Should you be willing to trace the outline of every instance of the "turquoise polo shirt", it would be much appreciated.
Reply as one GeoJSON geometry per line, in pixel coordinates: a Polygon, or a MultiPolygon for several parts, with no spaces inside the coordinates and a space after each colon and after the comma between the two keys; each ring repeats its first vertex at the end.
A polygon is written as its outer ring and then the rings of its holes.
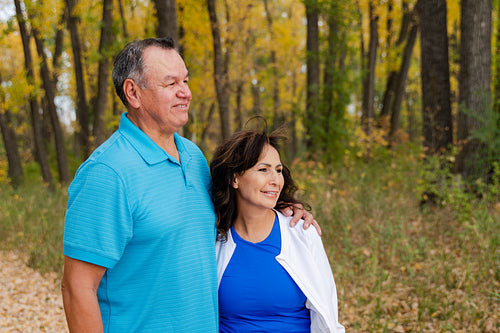
{"type": "Polygon", "coordinates": [[[215,245],[216,232],[214,211],[210,193],[211,181],[206,159],[195,144],[175,133],[175,141],[180,157],[180,163],[157,145],[123,114],[119,129],[80,166],[68,190],[69,196],[66,215],[64,235],[64,254],[69,257],[102,266],[107,268],[97,292],[105,332],[217,332],[218,318],[215,245]]]}

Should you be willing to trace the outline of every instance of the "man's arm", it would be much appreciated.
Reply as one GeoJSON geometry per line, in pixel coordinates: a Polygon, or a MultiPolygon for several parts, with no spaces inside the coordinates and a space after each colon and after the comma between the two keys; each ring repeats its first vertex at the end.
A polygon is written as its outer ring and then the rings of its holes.
{"type": "Polygon", "coordinates": [[[61,286],[64,308],[69,329],[71,333],[78,333],[80,332],[93,333],[103,332],[103,328],[101,315],[97,297],[97,290],[101,279],[106,271],[105,267],[78,260],[65,256],[63,276],[61,286]]]}
{"type": "Polygon", "coordinates": [[[290,227],[294,227],[299,220],[302,219],[304,220],[303,228],[308,229],[312,225],[314,226],[319,236],[321,236],[321,229],[318,223],[314,218],[312,214],[306,211],[302,205],[297,204],[287,207],[280,212],[286,216],[292,216],[292,219],[290,221],[290,227]]]}

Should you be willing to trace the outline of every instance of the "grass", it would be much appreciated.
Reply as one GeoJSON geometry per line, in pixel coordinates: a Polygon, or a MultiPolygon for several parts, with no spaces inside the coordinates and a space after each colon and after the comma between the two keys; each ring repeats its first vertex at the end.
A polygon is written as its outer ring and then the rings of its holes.
{"type": "Polygon", "coordinates": [[[351,332],[498,332],[500,328],[500,202],[498,197],[480,201],[462,191],[452,199],[460,198],[463,203],[443,206],[420,206],[419,183],[422,167],[418,152],[395,150],[392,154],[369,162],[344,163],[350,167],[328,169],[325,165],[297,160],[291,168],[303,191],[303,196],[312,206],[314,215],[322,226],[324,243],[332,265],[338,289],[341,320],[351,332]]]}
{"type": "MultiPolygon", "coordinates": [[[[300,195],[311,204],[315,216],[322,226],[324,243],[331,262],[338,288],[340,319],[349,332],[498,332],[500,327],[500,201],[498,197],[480,201],[455,189],[450,191],[456,204],[440,206],[420,206],[419,190],[422,167],[418,152],[403,146],[379,158],[374,158],[368,163],[349,158],[342,166],[332,167],[313,162],[295,161],[290,168],[303,191],[300,195]]],[[[30,265],[44,272],[55,271],[60,273],[62,265],[62,233],[66,199],[66,188],[58,188],[53,193],[34,181],[14,189],[4,184],[0,193],[0,249],[16,249],[28,255],[30,265]]]]}
{"type": "Polygon", "coordinates": [[[37,269],[43,273],[52,272],[60,273],[62,269],[63,258],[62,253],[62,246],[64,218],[67,197],[65,188],[58,188],[53,191],[48,190],[45,186],[37,182],[29,182],[14,189],[6,184],[1,184],[0,199],[0,250],[17,250],[28,256],[30,266],[37,269]]]}

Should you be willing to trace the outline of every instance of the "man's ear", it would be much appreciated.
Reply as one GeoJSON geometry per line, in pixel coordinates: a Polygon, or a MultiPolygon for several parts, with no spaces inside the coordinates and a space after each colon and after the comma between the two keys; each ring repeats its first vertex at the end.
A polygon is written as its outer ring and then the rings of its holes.
{"type": "Polygon", "coordinates": [[[138,88],[137,84],[131,79],[129,78],[124,81],[123,86],[123,90],[126,98],[130,106],[134,108],[139,108],[140,104],[137,87],[138,88]]]}

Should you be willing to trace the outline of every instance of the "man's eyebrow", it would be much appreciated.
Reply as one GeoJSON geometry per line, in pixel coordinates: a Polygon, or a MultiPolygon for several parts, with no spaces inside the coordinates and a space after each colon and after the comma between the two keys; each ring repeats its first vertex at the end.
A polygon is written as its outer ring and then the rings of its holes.
{"type": "MultiPolygon", "coordinates": [[[[164,78],[164,80],[168,81],[169,80],[177,80],[179,77],[180,76],[170,75],[167,74],[164,78]]],[[[183,79],[188,78],[189,78],[189,71],[183,78],[183,79]]]]}

